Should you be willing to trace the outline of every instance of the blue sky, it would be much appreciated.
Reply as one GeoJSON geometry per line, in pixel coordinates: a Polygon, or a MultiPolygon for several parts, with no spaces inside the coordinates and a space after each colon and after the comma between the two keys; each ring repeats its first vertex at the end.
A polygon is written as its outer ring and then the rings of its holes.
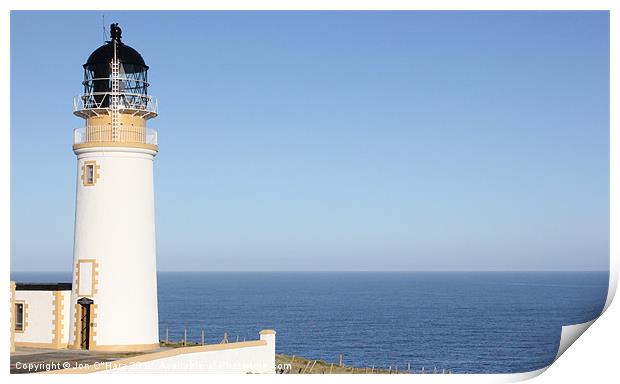
{"type": "MultiPolygon", "coordinates": [[[[159,98],[160,116],[148,123],[159,131],[160,152],[155,161],[155,173],[158,267],[163,270],[607,270],[609,251],[609,14],[605,12],[106,12],[106,23],[120,22],[124,42],[140,51],[150,67],[151,93],[159,98]]],[[[11,18],[11,267],[13,271],[71,270],[74,212],[76,159],[71,149],[72,130],[83,123],[71,113],[71,98],[81,91],[82,63],[102,42],[101,12],[13,12],[11,18]]]]}

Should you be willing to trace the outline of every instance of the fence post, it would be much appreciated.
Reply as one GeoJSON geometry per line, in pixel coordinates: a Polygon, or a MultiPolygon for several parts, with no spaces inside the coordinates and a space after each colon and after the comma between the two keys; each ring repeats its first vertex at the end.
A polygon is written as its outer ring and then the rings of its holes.
{"type": "Polygon", "coordinates": [[[309,373],[311,373],[317,361],[318,360],[314,360],[314,361],[308,372],[309,373]]]}
{"type": "Polygon", "coordinates": [[[311,361],[308,361],[306,365],[301,373],[304,374],[310,365],[311,363],[311,361]]]}
{"type": "Polygon", "coordinates": [[[186,346],[187,344],[187,328],[184,328],[184,333],[183,346],[186,346]]]}
{"type": "Polygon", "coordinates": [[[342,367],[343,365],[343,358],[342,354],[339,354],[339,366],[342,367]]]}
{"type": "Polygon", "coordinates": [[[169,342],[169,330],[167,326],[166,331],[165,344],[167,345],[169,342]]]}
{"type": "Polygon", "coordinates": [[[204,330],[201,330],[201,345],[205,346],[204,345],[204,330]]]}

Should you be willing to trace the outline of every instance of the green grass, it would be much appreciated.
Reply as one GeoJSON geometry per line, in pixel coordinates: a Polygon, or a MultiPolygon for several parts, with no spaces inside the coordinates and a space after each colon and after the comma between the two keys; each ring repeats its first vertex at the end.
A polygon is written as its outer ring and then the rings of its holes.
{"type": "MultiPolygon", "coordinates": [[[[290,356],[282,354],[276,354],[276,364],[283,368],[286,364],[290,364],[290,368],[286,367],[285,373],[296,374],[387,374],[396,374],[423,373],[419,370],[410,372],[406,369],[390,369],[370,367],[363,368],[347,366],[344,364],[340,367],[338,363],[332,363],[321,360],[316,360],[295,356],[290,356]]],[[[452,373],[449,371],[438,370],[437,371],[433,370],[425,370],[425,373],[452,373]]]]}

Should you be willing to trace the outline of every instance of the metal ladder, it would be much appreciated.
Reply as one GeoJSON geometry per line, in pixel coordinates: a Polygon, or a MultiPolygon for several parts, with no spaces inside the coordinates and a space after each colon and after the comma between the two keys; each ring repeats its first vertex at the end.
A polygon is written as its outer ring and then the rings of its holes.
{"type": "Polygon", "coordinates": [[[119,104],[119,74],[120,64],[117,58],[114,58],[111,63],[111,119],[112,137],[112,141],[115,142],[120,141],[119,132],[119,127],[120,123],[119,112],[120,105],[119,104]]]}

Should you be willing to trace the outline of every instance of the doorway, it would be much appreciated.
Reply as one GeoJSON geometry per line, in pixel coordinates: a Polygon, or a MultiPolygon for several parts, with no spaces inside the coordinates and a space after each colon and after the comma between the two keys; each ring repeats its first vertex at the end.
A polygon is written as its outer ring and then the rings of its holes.
{"type": "Polygon", "coordinates": [[[78,338],[79,344],[81,349],[88,350],[90,347],[89,340],[90,342],[91,320],[91,307],[94,302],[93,300],[86,298],[81,298],[76,302],[80,305],[78,307],[79,311],[78,316],[79,321],[78,328],[79,333],[78,338]]]}

